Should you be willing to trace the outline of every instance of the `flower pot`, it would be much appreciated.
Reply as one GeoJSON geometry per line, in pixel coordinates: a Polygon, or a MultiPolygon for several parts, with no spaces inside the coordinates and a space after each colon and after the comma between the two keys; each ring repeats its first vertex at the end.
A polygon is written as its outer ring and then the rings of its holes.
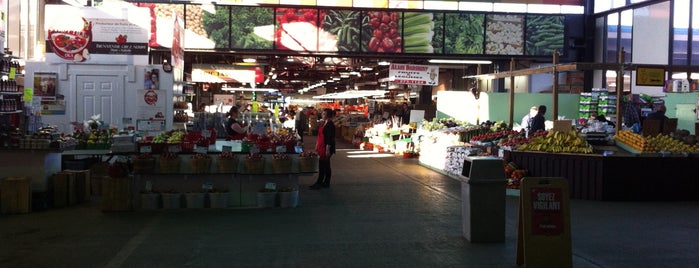
{"type": "Polygon", "coordinates": [[[223,193],[210,193],[208,194],[209,198],[209,207],[212,208],[227,208],[229,205],[230,193],[226,192],[221,192],[223,193]]]}
{"type": "Polygon", "coordinates": [[[180,193],[162,193],[161,196],[163,209],[177,209],[181,208],[181,198],[182,194],[180,193]]]}
{"type": "Polygon", "coordinates": [[[264,172],[265,159],[251,160],[246,159],[243,163],[244,163],[245,173],[250,174],[263,174],[264,172]]]}
{"type": "Polygon", "coordinates": [[[277,198],[277,192],[258,192],[257,195],[257,203],[259,208],[267,208],[274,207],[276,206],[277,198]]]}
{"type": "Polygon", "coordinates": [[[279,193],[279,201],[280,207],[285,208],[293,208],[297,206],[298,204],[299,194],[299,190],[294,190],[296,191],[280,192],[279,193]]]}
{"type": "Polygon", "coordinates": [[[148,210],[159,209],[160,207],[160,195],[157,193],[143,193],[140,195],[141,199],[141,209],[148,210]]]}
{"type": "Polygon", "coordinates": [[[319,162],[318,161],[318,157],[299,157],[298,160],[298,164],[299,172],[317,172],[318,170],[318,166],[319,162]]]}
{"type": "Polygon", "coordinates": [[[204,193],[186,193],[185,195],[186,203],[186,207],[189,208],[204,208],[206,194],[204,193]]]}
{"type": "Polygon", "coordinates": [[[285,159],[272,159],[271,162],[271,169],[272,173],[290,173],[291,171],[291,161],[290,157],[285,159]]]}
{"type": "Polygon", "coordinates": [[[217,169],[219,173],[233,173],[237,172],[238,166],[238,159],[236,158],[218,158],[217,161],[217,169]]]}

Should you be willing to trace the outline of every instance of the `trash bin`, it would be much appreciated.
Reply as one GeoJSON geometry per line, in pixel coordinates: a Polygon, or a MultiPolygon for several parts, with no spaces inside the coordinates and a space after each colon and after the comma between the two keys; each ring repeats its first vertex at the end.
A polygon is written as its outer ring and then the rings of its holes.
{"type": "Polygon", "coordinates": [[[462,230],[464,238],[472,242],[504,242],[505,238],[505,178],[503,164],[503,159],[488,156],[484,157],[465,157],[461,180],[462,220],[462,230]]]}

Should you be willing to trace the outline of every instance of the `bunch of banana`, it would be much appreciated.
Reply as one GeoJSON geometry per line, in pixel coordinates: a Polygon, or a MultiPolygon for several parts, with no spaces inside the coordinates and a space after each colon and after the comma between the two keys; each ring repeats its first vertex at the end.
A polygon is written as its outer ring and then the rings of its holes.
{"type": "Polygon", "coordinates": [[[545,136],[541,136],[531,139],[529,143],[521,145],[515,150],[520,151],[536,151],[556,153],[574,153],[589,154],[593,153],[591,145],[581,136],[575,131],[563,132],[551,131],[545,136]]]}

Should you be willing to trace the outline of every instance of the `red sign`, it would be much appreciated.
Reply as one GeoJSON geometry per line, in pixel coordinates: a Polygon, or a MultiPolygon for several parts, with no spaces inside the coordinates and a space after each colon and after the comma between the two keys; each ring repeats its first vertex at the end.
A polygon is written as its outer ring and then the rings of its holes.
{"type": "Polygon", "coordinates": [[[531,226],[533,235],[544,235],[549,236],[562,235],[564,227],[564,222],[562,198],[561,188],[531,188],[531,201],[532,217],[531,226]]]}

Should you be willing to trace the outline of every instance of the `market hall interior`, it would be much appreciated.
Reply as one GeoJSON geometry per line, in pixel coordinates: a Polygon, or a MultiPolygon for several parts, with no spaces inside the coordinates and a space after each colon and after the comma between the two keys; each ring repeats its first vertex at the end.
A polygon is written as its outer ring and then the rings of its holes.
{"type": "MultiPolygon", "coordinates": [[[[295,208],[247,209],[212,209],[138,210],[131,212],[105,213],[100,210],[100,199],[96,197],[80,205],[13,215],[0,214],[0,267],[346,267],[516,267],[518,196],[506,196],[505,242],[501,243],[471,243],[462,236],[461,195],[461,182],[419,164],[417,159],[354,149],[347,143],[338,139],[338,153],[332,161],[333,183],[330,189],[311,190],[306,187],[316,181],[313,175],[301,176],[299,205],[295,208]]],[[[571,199],[570,204],[573,267],[699,267],[699,239],[699,202],[607,202],[571,199]]],[[[309,136],[304,139],[307,148],[312,148],[315,137],[309,136]]]]}

